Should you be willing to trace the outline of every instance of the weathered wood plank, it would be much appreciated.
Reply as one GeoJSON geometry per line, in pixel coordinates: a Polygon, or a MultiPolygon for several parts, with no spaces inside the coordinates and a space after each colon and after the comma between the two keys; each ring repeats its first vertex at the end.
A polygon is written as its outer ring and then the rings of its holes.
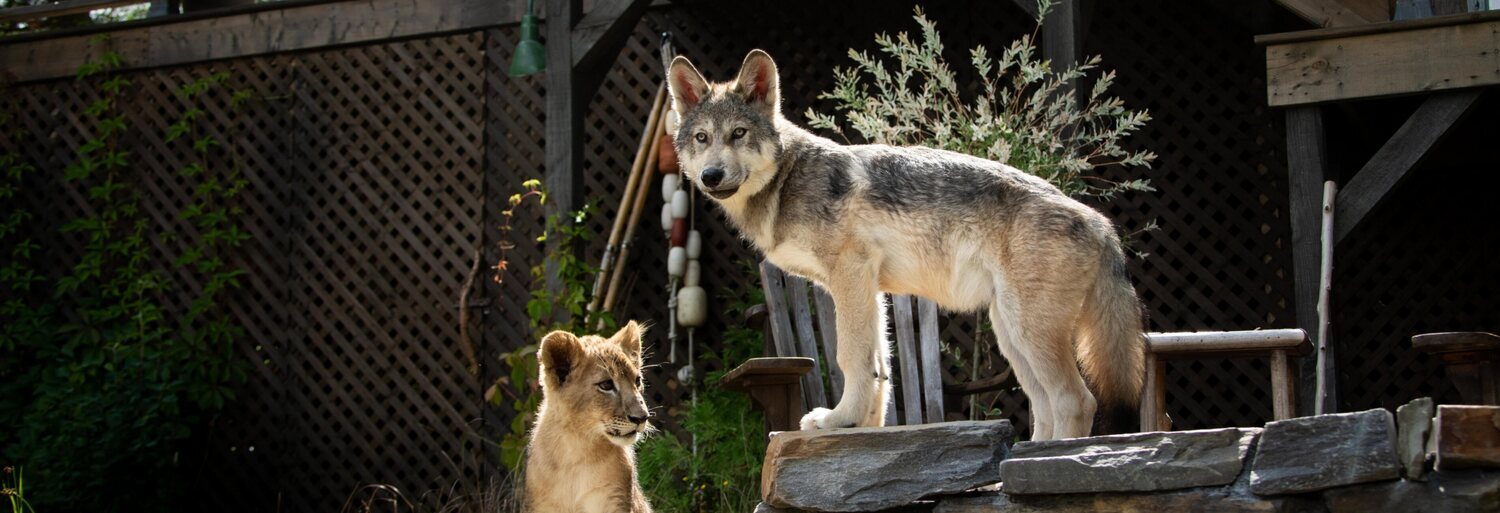
{"type": "MultiPolygon", "coordinates": [[[[1484,86],[1500,84],[1500,12],[1453,16],[1470,22],[1340,37],[1274,44],[1266,48],[1268,101],[1271,106],[1288,106],[1484,86]]],[[[1414,21],[1391,23],[1397,26],[1414,21]]]]}
{"type": "Polygon", "coordinates": [[[1145,385],[1142,396],[1140,415],[1141,432],[1166,431],[1170,430],[1170,422],[1166,414],[1165,405],[1165,362],[1152,353],[1148,351],[1146,355],[1145,366],[1146,370],[1145,385]]]}
{"type": "MultiPolygon", "coordinates": [[[[1286,116],[1287,149],[1293,258],[1294,299],[1298,326],[1313,337],[1312,344],[1316,345],[1317,322],[1318,278],[1320,274],[1321,246],[1320,236],[1321,216],[1321,194],[1325,180],[1327,151],[1320,107],[1306,106],[1287,110],[1286,116]]],[[[1316,399],[1316,359],[1308,358],[1301,361],[1299,377],[1299,397],[1297,403],[1304,409],[1303,414],[1310,414],[1316,399]]]]}
{"type": "Polygon", "coordinates": [[[618,54],[620,44],[633,29],[641,16],[651,4],[651,0],[598,0],[591,11],[573,27],[572,42],[574,50],[572,65],[581,70],[592,70],[611,63],[618,54]]]}
{"type": "Polygon", "coordinates": [[[1438,470],[1446,470],[1468,467],[1500,468],[1500,406],[1439,405],[1434,428],[1438,470]]]}
{"type": "Polygon", "coordinates": [[[1270,363],[1271,369],[1271,383],[1273,407],[1273,420],[1284,420],[1296,416],[1295,407],[1295,397],[1292,386],[1292,371],[1288,351],[1283,350],[1272,351],[1270,363]]]}
{"type": "Polygon", "coordinates": [[[906,295],[892,295],[890,299],[892,303],[894,315],[894,329],[896,333],[901,370],[901,379],[898,390],[904,409],[904,423],[908,425],[922,424],[922,414],[920,369],[922,365],[916,345],[911,297],[906,295]]]}
{"type": "Polygon", "coordinates": [[[814,286],[815,303],[817,308],[818,330],[822,344],[831,388],[830,397],[833,403],[837,404],[841,398],[844,385],[844,378],[837,362],[837,345],[836,310],[831,296],[820,286],[814,286]]]}
{"type": "Polygon", "coordinates": [[[0,9],[0,22],[19,22],[45,18],[88,13],[94,10],[145,3],[145,0],[72,0],[53,4],[43,4],[14,7],[0,9]]]}
{"type": "Polygon", "coordinates": [[[1358,25],[1386,21],[1391,18],[1389,8],[1385,0],[1276,0],[1279,4],[1298,16],[1320,27],[1337,27],[1358,25]]]}
{"type": "Polygon", "coordinates": [[[1297,352],[1306,348],[1308,334],[1300,329],[1270,329],[1237,331],[1150,333],[1145,335],[1149,351],[1160,358],[1170,359],[1177,356],[1187,356],[1200,357],[1205,354],[1225,354],[1248,353],[1263,355],[1275,350],[1286,350],[1297,352]]]}
{"type": "Polygon", "coordinates": [[[522,0],[369,0],[363,1],[296,3],[285,7],[267,4],[196,15],[170,16],[171,22],[132,22],[111,30],[70,31],[54,35],[20,36],[0,40],[0,69],[18,83],[72,76],[89,57],[96,54],[90,43],[97,33],[109,32],[112,48],[120,54],[127,69],[146,68],[375,41],[412,36],[448,33],[518,22],[525,6],[522,0]]]}
{"type": "MultiPolygon", "coordinates": [[[[818,353],[814,336],[810,304],[808,297],[808,284],[805,279],[792,275],[786,275],[785,279],[798,351],[801,356],[815,357],[818,353]]],[[[815,370],[805,384],[805,394],[809,399],[807,403],[808,408],[825,407],[828,399],[822,379],[821,367],[815,359],[815,370]]]]}
{"type": "Polygon", "coordinates": [[[937,305],[931,300],[917,297],[920,332],[920,359],[923,363],[921,371],[922,377],[921,384],[927,423],[944,422],[944,414],[942,372],[942,360],[939,345],[939,326],[937,305]]]}
{"type": "Polygon", "coordinates": [[[1427,99],[1375,154],[1338,195],[1336,216],[1335,242],[1341,242],[1353,231],[1369,212],[1373,211],[1430,153],[1431,149],[1436,145],[1465,117],[1483,92],[1478,90],[1466,90],[1435,95],[1427,99]]]}
{"type": "Polygon", "coordinates": [[[762,278],[762,286],[771,321],[772,336],[777,353],[773,356],[804,356],[798,354],[793,341],[795,337],[788,311],[783,280],[783,272],[768,261],[761,261],[760,270],[762,278]]]}

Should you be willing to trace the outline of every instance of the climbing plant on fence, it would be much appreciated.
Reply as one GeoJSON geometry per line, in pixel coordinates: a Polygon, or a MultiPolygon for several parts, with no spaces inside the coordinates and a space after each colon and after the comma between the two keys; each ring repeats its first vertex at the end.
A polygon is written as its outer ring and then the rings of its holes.
{"type": "MultiPolygon", "coordinates": [[[[5,339],[0,346],[5,395],[0,402],[7,428],[0,435],[5,462],[21,464],[31,477],[30,499],[44,509],[89,511],[170,510],[182,491],[183,443],[235,397],[229,386],[245,377],[246,366],[232,350],[242,331],[217,304],[225,292],[237,288],[244,271],[229,263],[237,247],[248,238],[237,223],[242,214],[236,200],[246,184],[217,139],[203,130],[203,111],[194,106],[203,96],[223,87],[230,75],[222,72],[194,80],[175,91],[185,107],[164,135],[165,144],[182,146],[189,159],[176,173],[194,186],[193,198],[176,213],[189,232],[156,234],[143,210],[142,175],[124,141],[133,135],[125,110],[133,84],[116,72],[122,64],[119,54],[106,50],[79,70],[77,82],[101,93],[82,113],[89,135],[61,175],[66,185],[82,192],[91,208],[59,227],[65,236],[80,241],[81,254],[53,284],[29,270],[37,248],[27,240],[29,215],[11,202],[0,238],[19,241],[1,266],[0,284],[18,294],[4,303],[5,339]],[[158,255],[152,239],[180,239],[181,254],[158,255]],[[166,302],[171,297],[189,298],[181,309],[166,302]]],[[[14,196],[30,166],[7,154],[0,160],[5,176],[0,196],[14,196]]],[[[253,98],[250,91],[234,91],[230,102],[237,106],[253,98]]]]}

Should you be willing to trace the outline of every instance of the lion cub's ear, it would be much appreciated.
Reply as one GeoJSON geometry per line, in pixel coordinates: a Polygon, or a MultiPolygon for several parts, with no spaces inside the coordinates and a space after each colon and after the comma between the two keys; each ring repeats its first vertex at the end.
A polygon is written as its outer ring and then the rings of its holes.
{"type": "Polygon", "coordinates": [[[579,339],[574,335],[565,331],[554,331],[545,336],[542,341],[538,354],[538,358],[541,365],[544,386],[562,386],[584,356],[584,349],[579,339]]]}
{"type": "Polygon", "coordinates": [[[622,346],[622,348],[631,356],[637,358],[641,358],[642,339],[647,328],[633,320],[630,321],[611,338],[622,346]]]}

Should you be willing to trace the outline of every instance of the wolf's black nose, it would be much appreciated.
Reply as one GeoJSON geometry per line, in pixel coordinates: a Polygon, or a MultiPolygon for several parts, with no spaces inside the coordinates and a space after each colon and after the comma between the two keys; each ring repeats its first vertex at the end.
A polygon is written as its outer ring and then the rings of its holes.
{"type": "Polygon", "coordinates": [[[646,416],[628,416],[628,418],[631,422],[636,424],[640,424],[646,421],[646,416]]]}
{"type": "Polygon", "coordinates": [[[702,184],[709,189],[717,187],[723,180],[725,173],[723,169],[716,167],[711,167],[703,170],[701,177],[702,184]]]}

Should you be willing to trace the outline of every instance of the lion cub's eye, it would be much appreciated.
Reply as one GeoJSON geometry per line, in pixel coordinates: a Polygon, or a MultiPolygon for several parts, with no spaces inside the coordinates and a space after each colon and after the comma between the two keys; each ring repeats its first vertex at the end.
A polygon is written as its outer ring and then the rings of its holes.
{"type": "Polygon", "coordinates": [[[744,137],[748,131],[744,128],[737,128],[732,131],[731,135],[731,139],[738,139],[744,137]]]}
{"type": "Polygon", "coordinates": [[[601,391],[606,392],[610,392],[615,390],[615,386],[612,380],[605,380],[596,384],[596,387],[601,391]]]}
{"type": "Polygon", "coordinates": [[[700,132],[695,135],[695,140],[700,143],[706,143],[708,140],[708,136],[705,132],[700,132]]]}

